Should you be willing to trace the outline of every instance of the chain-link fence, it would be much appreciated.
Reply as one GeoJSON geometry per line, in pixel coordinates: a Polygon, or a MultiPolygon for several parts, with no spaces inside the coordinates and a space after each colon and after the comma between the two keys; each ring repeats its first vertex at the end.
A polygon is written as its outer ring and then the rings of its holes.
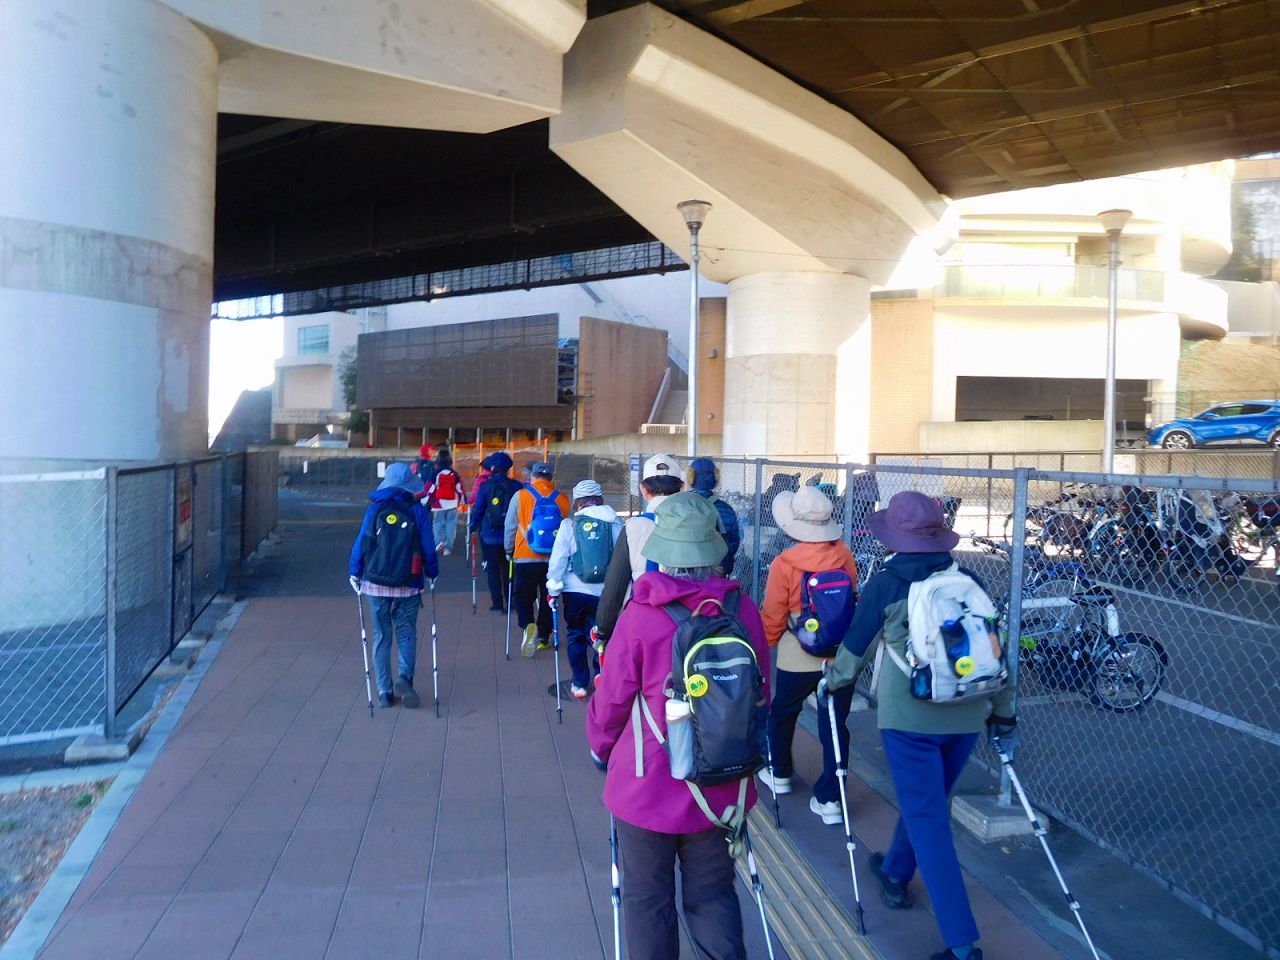
{"type": "Polygon", "coordinates": [[[71,735],[100,728],[104,701],[103,663],[106,634],[107,494],[105,469],[84,470],[48,465],[38,473],[16,473],[0,476],[0,744],[71,735]]]}
{"type": "MultiPolygon", "coordinates": [[[[1217,450],[1213,449],[1171,450],[1147,447],[1116,452],[1114,469],[1118,472],[1138,476],[1187,476],[1280,479],[1280,449],[1259,448],[1250,450],[1217,450]]],[[[1008,470],[1017,467],[1027,467],[1043,471],[1099,472],[1102,468],[1100,451],[1038,451],[1028,452],[914,453],[880,453],[870,455],[872,465],[908,465],[951,468],[1008,470]]]]}
{"type": "MultiPolygon", "coordinates": [[[[33,463],[16,461],[0,463],[0,744],[52,739],[92,731],[115,735],[118,714],[225,584],[229,556],[228,493],[234,472],[247,475],[237,458],[210,458],[194,462],[138,467],[101,467],[87,471],[66,462],[33,463]]],[[[246,472],[257,487],[258,515],[274,524],[274,486],[269,497],[253,466],[246,472]]]]}
{"type": "MultiPolygon", "coordinates": [[[[1003,612],[1006,634],[1020,638],[1011,665],[1017,676],[1023,747],[1019,754],[1020,775],[1037,804],[1102,846],[1157,878],[1266,954],[1280,956],[1280,908],[1269,876],[1280,859],[1280,697],[1267,666],[1280,649],[1280,480],[1228,476],[1105,475],[1070,471],[1097,454],[1044,454],[1031,459],[981,454],[943,458],[880,458],[872,465],[716,458],[719,497],[734,508],[742,534],[733,573],[752,597],[761,598],[771,561],[792,543],[779,529],[770,509],[777,493],[811,483],[827,495],[866,582],[886,559],[866,525],[867,515],[901,490],[918,490],[938,499],[960,540],[957,561],[980,577],[1003,612]]],[[[611,459],[592,466],[611,504],[635,513],[640,503],[632,494],[642,456],[626,463],[611,459]]],[[[997,771],[996,757],[983,747],[973,761],[997,771]]],[[[1203,463],[1246,463],[1236,456],[1203,463]]],[[[562,486],[578,478],[557,470],[562,486]]],[[[1168,465],[1192,462],[1176,453],[1168,465]]],[[[858,682],[868,691],[870,670],[858,682]]]]}

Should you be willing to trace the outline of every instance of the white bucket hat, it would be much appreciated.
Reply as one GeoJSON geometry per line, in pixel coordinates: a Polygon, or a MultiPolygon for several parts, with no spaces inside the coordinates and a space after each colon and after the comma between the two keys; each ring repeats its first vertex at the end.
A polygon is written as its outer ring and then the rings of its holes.
{"type": "Polygon", "coordinates": [[[840,538],[842,534],[841,526],[832,520],[833,504],[817,487],[805,486],[798,492],[784,491],[777,494],[772,503],[772,512],[776,522],[789,537],[800,542],[829,542],[840,538]]]}

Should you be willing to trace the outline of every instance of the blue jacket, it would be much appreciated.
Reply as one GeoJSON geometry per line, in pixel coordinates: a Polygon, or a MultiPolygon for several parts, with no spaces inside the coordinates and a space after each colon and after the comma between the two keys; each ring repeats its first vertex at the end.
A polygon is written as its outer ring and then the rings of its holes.
{"type": "Polygon", "coordinates": [[[726,576],[730,576],[734,566],[734,559],[739,548],[741,539],[739,523],[736,513],[730,505],[716,496],[713,489],[706,489],[695,487],[695,492],[706,498],[711,499],[720,519],[721,532],[728,549],[722,564],[726,576]]]}
{"type": "Polygon", "coordinates": [[[505,474],[494,474],[482,484],[476,493],[470,513],[469,528],[471,532],[479,531],[481,543],[502,546],[504,541],[506,506],[503,510],[503,524],[495,531],[489,530],[483,522],[484,517],[495,481],[502,481],[510,485],[514,495],[521,487],[520,483],[505,474]]]}
{"type": "MultiPolygon", "coordinates": [[[[361,577],[363,573],[362,545],[365,537],[370,531],[377,513],[384,504],[395,501],[412,507],[419,534],[423,555],[424,574],[433,580],[440,574],[432,527],[431,512],[408,493],[398,488],[375,489],[369,496],[371,502],[366,511],[359,531],[351,549],[348,568],[350,576],[361,577]]],[[[424,585],[423,575],[417,575],[407,586],[421,589],[424,585]]]]}

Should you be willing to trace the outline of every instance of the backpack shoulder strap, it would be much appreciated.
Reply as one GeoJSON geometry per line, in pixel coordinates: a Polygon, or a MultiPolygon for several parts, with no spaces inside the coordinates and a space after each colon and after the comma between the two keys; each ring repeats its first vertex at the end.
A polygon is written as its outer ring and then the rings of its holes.
{"type": "Polygon", "coordinates": [[[692,611],[682,604],[676,601],[669,602],[671,603],[664,604],[662,608],[675,623],[678,627],[692,618],[692,611]]]}

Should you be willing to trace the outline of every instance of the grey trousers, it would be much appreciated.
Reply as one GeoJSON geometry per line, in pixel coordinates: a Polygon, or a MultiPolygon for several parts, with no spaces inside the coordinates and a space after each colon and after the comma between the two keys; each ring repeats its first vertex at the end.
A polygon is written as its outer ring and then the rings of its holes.
{"type": "Polygon", "coordinates": [[[724,831],[716,827],[690,834],[664,834],[635,826],[617,819],[621,864],[623,921],[628,960],[668,960],[679,956],[675,877],[675,865],[679,860],[683,912],[699,958],[706,960],[746,960],[741,910],[735,886],[734,864],[729,855],[724,831]]]}

